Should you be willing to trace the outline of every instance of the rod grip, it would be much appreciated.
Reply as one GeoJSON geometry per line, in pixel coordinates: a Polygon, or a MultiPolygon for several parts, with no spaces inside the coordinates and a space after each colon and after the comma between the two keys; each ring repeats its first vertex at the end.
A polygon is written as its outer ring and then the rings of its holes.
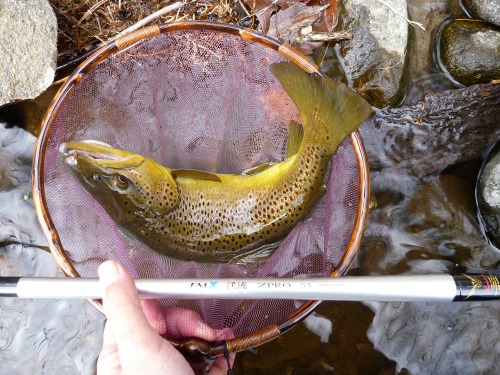
{"type": "Polygon", "coordinates": [[[18,297],[17,291],[17,287],[20,277],[1,277],[0,280],[0,297],[18,297]]]}
{"type": "Polygon", "coordinates": [[[500,299],[500,274],[461,274],[457,275],[452,275],[456,286],[456,295],[452,301],[472,301],[491,300],[500,299]]]}

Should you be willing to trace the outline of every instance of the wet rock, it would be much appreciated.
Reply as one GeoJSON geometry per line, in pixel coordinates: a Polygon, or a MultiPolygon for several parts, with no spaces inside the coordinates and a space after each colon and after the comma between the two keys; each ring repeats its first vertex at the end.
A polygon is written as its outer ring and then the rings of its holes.
{"type": "Polygon", "coordinates": [[[35,98],[51,84],[55,73],[57,52],[57,24],[55,15],[48,1],[44,0],[26,0],[22,1],[0,0],[0,55],[2,59],[0,66],[0,105],[19,99],[35,98]]]}
{"type": "Polygon", "coordinates": [[[483,221],[484,229],[488,237],[497,248],[500,248],[500,142],[495,149],[493,154],[483,167],[478,185],[478,200],[482,221],[483,221]]]}
{"type": "Polygon", "coordinates": [[[349,0],[342,2],[342,9],[337,30],[349,31],[352,35],[352,40],[343,43],[340,49],[340,53],[344,61],[345,74],[355,89],[359,92],[373,105],[377,107],[383,107],[397,103],[400,97],[400,92],[408,35],[408,24],[402,15],[407,16],[407,10],[406,1],[383,2],[375,0],[368,1],[362,0],[349,0]]]}
{"type": "Polygon", "coordinates": [[[425,100],[415,105],[378,110],[375,116],[364,122],[360,128],[369,160],[371,170],[398,169],[403,173],[419,177],[441,170],[448,166],[482,157],[485,151],[500,138],[500,129],[498,121],[500,114],[500,85],[485,84],[471,86],[461,89],[426,96],[425,100]]]}
{"type": "Polygon", "coordinates": [[[498,0],[462,0],[462,3],[470,14],[472,16],[497,25],[500,26],[500,8],[498,0]]]}
{"type": "Polygon", "coordinates": [[[468,20],[455,20],[446,24],[442,30],[439,43],[440,55],[442,66],[451,76],[455,80],[464,85],[470,85],[480,83],[486,83],[496,79],[500,79],[500,28],[482,21],[468,20]]]}

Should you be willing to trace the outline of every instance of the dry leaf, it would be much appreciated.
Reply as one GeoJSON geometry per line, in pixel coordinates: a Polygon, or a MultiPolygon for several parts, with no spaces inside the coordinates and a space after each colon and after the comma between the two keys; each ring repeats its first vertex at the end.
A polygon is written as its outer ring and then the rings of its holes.
{"type": "MultiPolygon", "coordinates": [[[[267,34],[269,29],[269,22],[272,14],[278,11],[281,1],[279,0],[245,0],[245,2],[250,8],[257,18],[258,19],[261,31],[265,34],[267,34]]],[[[286,4],[281,4],[286,6],[286,4]]]]}
{"type": "Polygon", "coordinates": [[[330,5],[326,9],[321,20],[314,25],[313,26],[313,31],[329,32],[333,31],[338,22],[339,4],[339,0],[311,0],[307,5],[330,5]]]}
{"type": "Polygon", "coordinates": [[[338,12],[339,0],[245,0],[245,2],[252,10],[259,21],[260,30],[264,33],[281,41],[287,42],[303,53],[307,54],[311,54],[314,49],[319,47],[324,43],[319,41],[309,42],[304,42],[304,40],[310,40],[305,35],[309,33],[314,34],[318,32],[326,33],[330,33],[336,25],[338,20],[338,12]]]}
{"type": "Polygon", "coordinates": [[[301,29],[311,25],[321,18],[323,12],[327,6],[308,6],[304,3],[300,2],[296,2],[287,8],[278,12],[271,17],[268,35],[277,39],[290,43],[299,33],[301,29]]]}

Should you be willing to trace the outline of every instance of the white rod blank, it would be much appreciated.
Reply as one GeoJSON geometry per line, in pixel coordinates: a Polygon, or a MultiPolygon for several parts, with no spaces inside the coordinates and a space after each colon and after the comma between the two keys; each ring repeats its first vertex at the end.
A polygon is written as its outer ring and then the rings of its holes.
{"type": "MultiPolygon", "coordinates": [[[[453,276],[445,274],[437,275],[402,275],[328,278],[246,279],[134,279],[141,299],[169,298],[174,299],[280,299],[303,300],[360,301],[434,301],[439,302],[451,301],[456,297],[457,289],[453,276]]],[[[25,298],[83,298],[100,299],[104,295],[98,279],[78,278],[4,278],[15,280],[10,284],[0,279],[0,296],[11,296],[25,298]]]]}

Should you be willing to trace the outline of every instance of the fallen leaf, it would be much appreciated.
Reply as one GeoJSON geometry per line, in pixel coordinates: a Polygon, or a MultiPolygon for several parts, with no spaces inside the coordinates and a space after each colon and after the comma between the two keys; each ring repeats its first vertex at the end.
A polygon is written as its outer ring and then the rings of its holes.
{"type": "Polygon", "coordinates": [[[309,26],[313,24],[322,17],[322,14],[328,5],[324,6],[308,6],[304,3],[300,2],[296,2],[287,8],[278,12],[271,17],[268,35],[282,41],[292,44],[293,40],[299,33],[302,28],[309,26]]]}
{"type": "Polygon", "coordinates": [[[324,11],[322,19],[312,26],[314,31],[329,32],[333,31],[338,22],[339,4],[339,0],[312,0],[307,4],[312,6],[317,5],[329,5],[329,7],[324,11]]]}
{"type": "Polygon", "coordinates": [[[286,43],[290,44],[303,53],[307,55],[312,53],[314,49],[320,47],[324,42],[308,38],[309,34],[319,35],[316,33],[331,33],[338,21],[338,14],[339,0],[245,0],[245,2],[251,9],[259,21],[259,29],[265,34],[286,43]]]}
{"type": "Polygon", "coordinates": [[[245,0],[245,3],[248,5],[259,21],[260,29],[264,34],[267,34],[269,29],[269,24],[272,14],[278,11],[279,7],[280,0],[245,0]]]}

